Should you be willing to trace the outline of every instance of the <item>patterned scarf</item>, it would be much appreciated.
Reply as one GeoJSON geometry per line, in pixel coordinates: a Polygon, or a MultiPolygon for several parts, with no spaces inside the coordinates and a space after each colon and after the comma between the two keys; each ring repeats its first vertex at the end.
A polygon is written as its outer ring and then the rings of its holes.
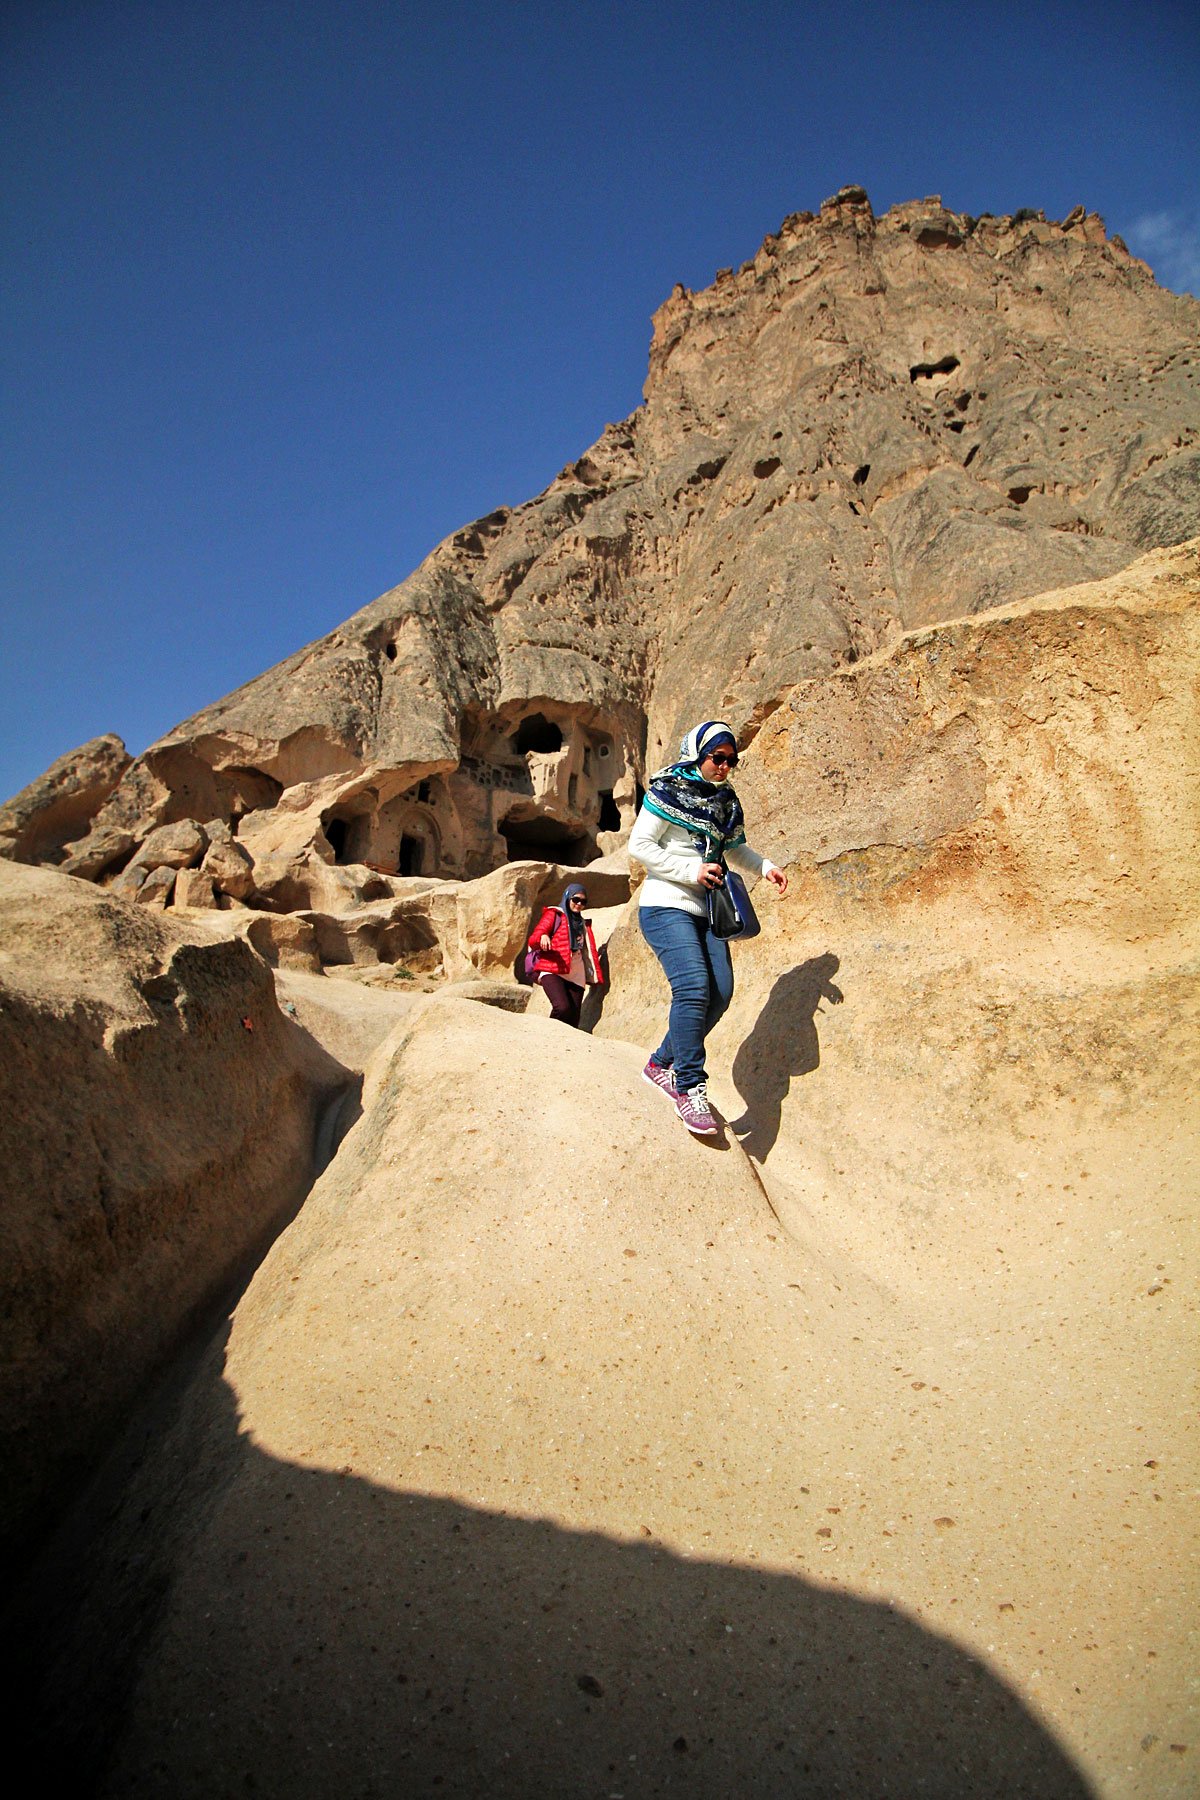
{"type": "Polygon", "coordinates": [[[743,810],[730,783],[717,784],[705,781],[697,766],[707,751],[722,742],[737,743],[732,731],[723,721],[710,721],[687,732],[680,745],[680,760],[652,775],[644,804],[652,814],[682,827],[694,837],[701,854],[707,854],[708,846],[700,840],[711,840],[715,857],[745,841],[743,810]]]}

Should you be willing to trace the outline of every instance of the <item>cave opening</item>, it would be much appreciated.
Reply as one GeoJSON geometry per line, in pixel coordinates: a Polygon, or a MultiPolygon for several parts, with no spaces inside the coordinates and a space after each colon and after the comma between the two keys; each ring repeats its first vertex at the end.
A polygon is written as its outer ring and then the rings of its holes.
{"type": "Polygon", "coordinates": [[[347,849],[348,827],[347,822],[344,818],[333,817],[324,824],[324,834],[337,864],[344,864],[347,860],[347,849]]]}
{"type": "Polygon", "coordinates": [[[550,754],[561,750],[563,743],[563,735],[559,726],[540,713],[534,713],[522,720],[512,740],[514,750],[521,755],[529,753],[550,754]]]}
{"type": "Polygon", "coordinates": [[[621,826],[621,816],[612,791],[603,791],[600,795],[600,811],[598,825],[598,831],[612,831],[619,830],[621,826]]]}
{"type": "Polygon", "coordinates": [[[402,876],[417,876],[423,872],[425,844],[420,837],[406,833],[401,835],[398,873],[402,876]]]}
{"type": "Polygon", "coordinates": [[[931,381],[940,376],[947,376],[960,366],[960,361],[956,356],[948,355],[936,361],[916,364],[909,368],[910,382],[931,381]]]}
{"type": "Polygon", "coordinates": [[[596,851],[593,840],[586,834],[580,834],[558,821],[547,818],[519,819],[508,818],[501,822],[498,828],[507,845],[507,861],[558,861],[575,867],[594,858],[596,851]]]}

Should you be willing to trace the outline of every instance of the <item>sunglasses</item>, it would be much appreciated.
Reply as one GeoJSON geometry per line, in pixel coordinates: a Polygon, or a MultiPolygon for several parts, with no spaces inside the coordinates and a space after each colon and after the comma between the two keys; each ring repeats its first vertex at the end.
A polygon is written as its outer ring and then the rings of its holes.
{"type": "Polygon", "coordinates": [[[735,768],[739,761],[736,752],[731,754],[723,751],[717,751],[709,754],[708,759],[716,766],[735,768]]]}
{"type": "Polygon", "coordinates": [[[571,898],[570,904],[582,906],[587,904],[587,897],[576,895],[571,898]]]}

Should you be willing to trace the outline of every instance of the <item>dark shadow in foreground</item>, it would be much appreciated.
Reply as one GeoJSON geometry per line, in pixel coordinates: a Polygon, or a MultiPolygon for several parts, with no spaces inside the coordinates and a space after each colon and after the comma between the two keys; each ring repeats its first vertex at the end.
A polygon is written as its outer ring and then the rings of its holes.
{"type": "Polygon", "coordinates": [[[782,1105],[792,1079],[813,1072],[820,1064],[820,1050],[815,1018],[822,1000],[839,1005],[844,997],[832,980],[839,967],[839,958],[829,951],[779,975],[750,1034],[737,1051],[733,1066],[733,1080],[746,1105],[744,1114],[729,1124],[748,1152],[761,1162],[774,1146],[778,1135],[782,1105]]]}
{"type": "MultiPolygon", "coordinates": [[[[91,1497],[100,1535],[35,1574],[19,1612],[27,1707],[18,1738],[35,1752],[40,1785],[66,1774],[71,1792],[163,1797],[460,1795],[549,1796],[912,1796],[1086,1800],[1091,1790],[1045,1728],[980,1661],[891,1607],[780,1574],[685,1559],[647,1539],[633,1544],[278,1462],[240,1437],[217,1343],[166,1417],[145,1423],[120,1472],[91,1497]]],[[[584,1484],[613,1478],[579,1465],[584,1484]]]]}

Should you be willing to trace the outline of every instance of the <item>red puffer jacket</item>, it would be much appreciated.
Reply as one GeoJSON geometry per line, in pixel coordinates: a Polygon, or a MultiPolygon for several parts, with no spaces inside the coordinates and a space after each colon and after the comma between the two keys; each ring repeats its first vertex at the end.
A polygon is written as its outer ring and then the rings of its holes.
{"type": "MultiPolygon", "coordinates": [[[[542,913],[528,939],[528,947],[535,952],[534,973],[549,972],[568,979],[571,963],[570,924],[565,914],[559,907],[547,907],[542,913]],[[550,935],[551,947],[549,951],[540,950],[540,937],[550,935]]],[[[586,982],[590,985],[604,985],[605,979],[590,922],[584,918],[583,962],[586,982]]]]}

